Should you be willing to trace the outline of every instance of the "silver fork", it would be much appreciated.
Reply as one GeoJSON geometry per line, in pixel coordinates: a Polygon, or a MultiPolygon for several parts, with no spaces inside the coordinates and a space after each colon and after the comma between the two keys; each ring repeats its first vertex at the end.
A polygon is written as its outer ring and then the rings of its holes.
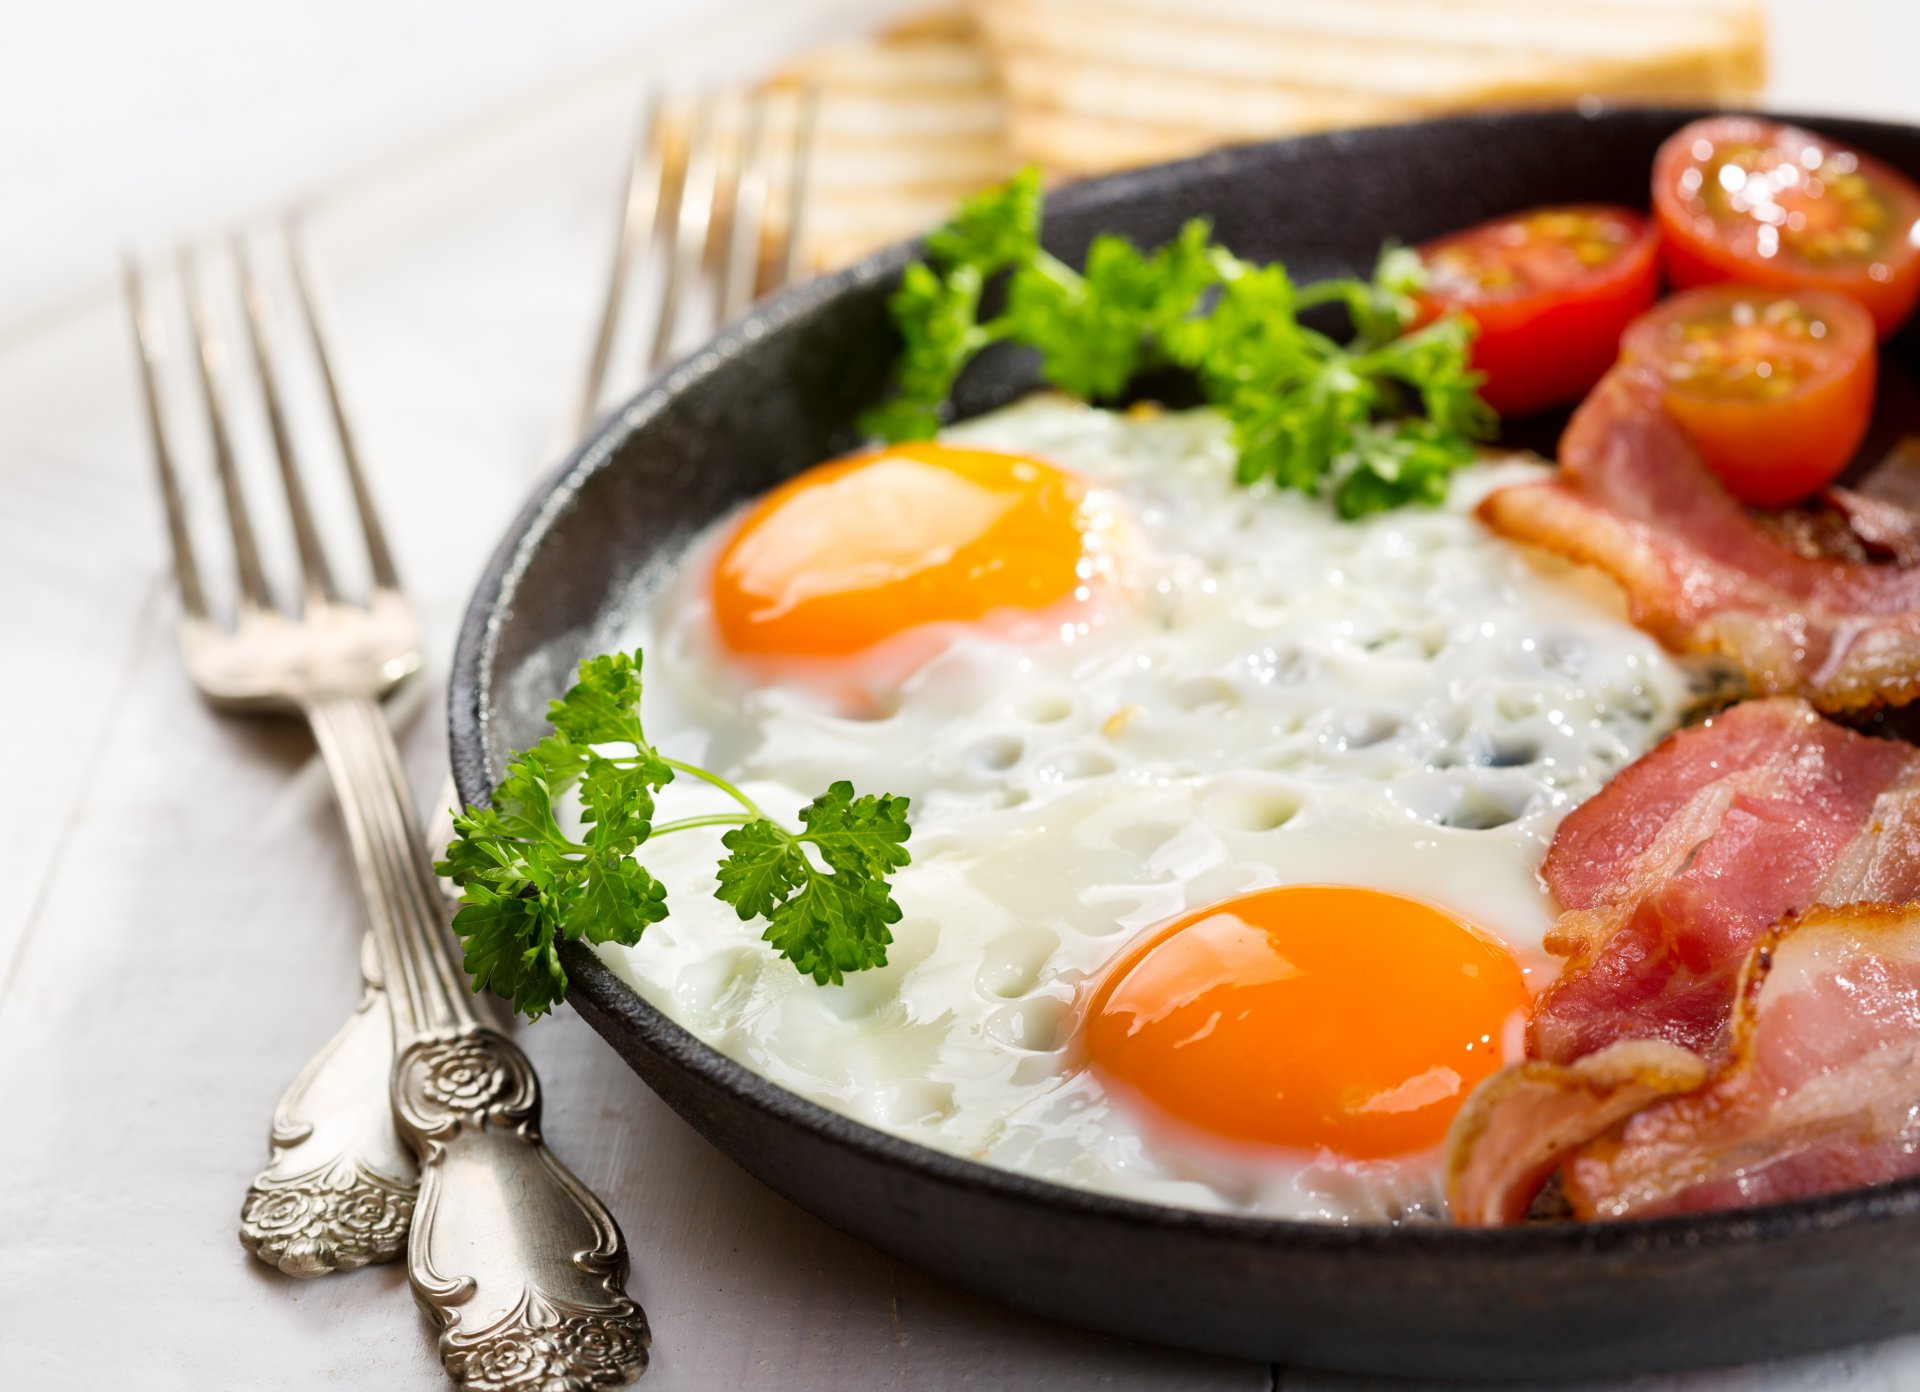
{"type": "Polygon", "coordinates": [[[292,229],[287,230],[293,283],[338,439],[370,563],[372,590],[362,604],[341,596],[305,493],[272,354],[268,303],[243,245],[234,245],[252,355],[294,534],[302,601],[295,612],[276,607],[266,580],[231,441],[224,351],[200,296],[191,257],[181,261],[213,454],[235,557],[237,601],[231,624],[214,617],[198,567],[156,386],[160,340],[135,267],[128,265],[127,286],[181,602],[180,649],[191,677],[216,709],[298,715],[308,721],[333,782],[368,910],[377,969],[362,1007],[290,1090],[275,1118],[276,1159],[249,1194],[242,1241],[284,1268],[301,1240],[312,1272],[394,1255],[407,1218],[405,1159],[382,1153],[373,1096],[420,1167],[407,1245],[411,1287],[439,1330],[439,1355],[453,1380],[505,1391],[619,1386],[644,1371],[650,1334],[642,1310],[624,1291],[628,1250],[612,1214],[549,1151],[539,1137],[540,1085],[523,1052],[477,1018],[449,947],[445,912],[380,700],[420,665],[418,636],[352,441],[292,229]],[[398,1056],[379,1069],[382,1042],[398,1056]],[[384,1071],[385,1090],[367,1078],[384,1071]]]}
{"type": "Polygon", "coordinates": [[[576,435],[594,423],[606,393],[629,300],[634,264],[639,257],[660,263],[650,319],[638,325],[640,370],[623,381],[630,388],[664,364],[689,328],[698,328],[702,297],[709,328],[738,317],[757,298],[794,279],[803,238],[809,163],[819,102],[817,89],[807,86],[790,95],[758,85],[745,92],[706,93],[690,100],[651,96],[636,134],[603,296],[573,427],[576,435]],[[775,127],[780,117],[791,117],[786,138],[775,127]]]}

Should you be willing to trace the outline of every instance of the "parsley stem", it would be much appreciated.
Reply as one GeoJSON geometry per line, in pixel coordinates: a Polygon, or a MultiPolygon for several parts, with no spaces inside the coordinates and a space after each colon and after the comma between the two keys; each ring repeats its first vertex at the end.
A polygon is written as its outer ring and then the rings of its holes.
{"type": "Polygon", "coordinates": [[[1081,274],[1046,251],[1036,249],[1033,264],[1036,270],[1061,287],[1070,291],[1083,289],[1086,281],[1081,274]]]}
{"type": "Polygon", "coordinates": [[[666,765],[678,772],[684,773],[703,781],[727,794],[756,818],[766,815],[755,803],[730,782],[698,766],[662,756],[666,765]]]}
{"type": "Polygon", "coordinates": [[[674,832],[706,826],[743,825],[755,819],[750,814],[742,813],[717,813],[683,818],[655,825],[651,829],[649,839],[674,832]]]}
{"type": "Polygon", "coordinates": [[[1297,287],[1294,296],[1294,306],[1296,310],[1312,308],[1325,303],[1341,303],[1351,308],[1368,305],[1374,293],[1373,288],[1357,278],[1339,277],[1314,282],[1297,287]]]}

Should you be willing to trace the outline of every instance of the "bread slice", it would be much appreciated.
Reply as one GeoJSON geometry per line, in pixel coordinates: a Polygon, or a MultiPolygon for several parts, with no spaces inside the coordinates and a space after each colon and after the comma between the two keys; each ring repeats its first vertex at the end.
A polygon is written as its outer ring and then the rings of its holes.
{"type": "MultiPolygon", "coordinates": [[[[879,247],[922,233],[942,221],[962,198],[1006,177],[1018,166],[1007,142],[1007,111],[998,80],[972,19],[956,8],[922,13],[866,38],[817,49],[776,74],[766,82],[768,138],[781,150],[791,148],[804,94],[811,91],[815,102],[796,261],[799,271],[829,270],[879,247]]],[[[786,161],[777,161],[770,210],[769,242],[784,240],[790,197],[786,161]]]]}
{"type": "Polygon", "coordinates": [[[1744,101],[1764,82],[1764,28],[1758,0],[969,0],[1008,94],[1010,143],[1017,160],[1040,162],[1052,175],[1083,175],[1196,152],[1219,144],[1327,128],[1393,121],[1478,107],[1568,102],[1579,99],[1744,101]]]}

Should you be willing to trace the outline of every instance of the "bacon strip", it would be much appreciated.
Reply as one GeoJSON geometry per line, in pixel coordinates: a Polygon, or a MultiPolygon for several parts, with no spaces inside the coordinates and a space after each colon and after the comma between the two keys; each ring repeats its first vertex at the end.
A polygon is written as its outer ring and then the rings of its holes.
{"type": "Polygon", "coordinates": [[[1822,719],[1801,700],[1778,698],[1739,705],[1703,725],[1678,732],[1620,774],[1562,823],[1544,863],[1543,876],[1564,910],[1545,941],[1549,950],[1570,958],[1560,977],[1536,1002],[1530,1028],[1530,1054],[1550,1062],[1569,1063],[1623,1038],[1657,1038],[1715,1060],[1722,1051],[1739,966],[1760,933],[1784,915],[1819,902],[1853,902],[1867,892],[1899,901],[1920,892],[1920,860],[1909,829],[1893,818],[1920,786],[1920,750],[1903,743],[1863,736],[1822,719]],[[1903,827],[1893,843],[1883,844],[1878,833],[1889,824],[1903,827]]]}
{"type": "Polygon", "coordinates": [[[1777,1202],[1920,1174],[1920,906],[1858,905],[1816,910],[1775,930],[1753,951],[1745,968],[1729,1060],[1703,1088],[1649,1105],[1573,1156],[1562,1170],[1567,1198],[1579,1219],[1655,1216],[1777,1202]]]}
{"type": "Polygon", "coordinates": [[[1725,490],[1661,407],[1662,384],[1642,368],[1615,368],[1577,410],[1560,444],[1561,468],[1554,480],[1498,490],[1482,503],[1478,514],[1493,530],[1597,566],[1615,576],[1626,591],[1634,621],[1675,651],[1725,654],[1738,664],[1759,694],[1801,693],[1823,711],[1840,712],[1903,704],[1920,696],[1920,570],[1805,556],[1753,518],[1725,490]]]}
{"type": "Polygon", "coordinates": [[[1473,1092],[1455,1118],[1448,1140],[1450,1208],[1454,1223],[1476,1227],[1521,1222],[1539,1190],[1568,1156],[1594,1137],[1662,1097],[1696,1088],[1707,1079],[1707,1064],[1695,1053],[1655,1040],[1623,1040],[1568,1066],[1528,1061],[1502,1070],[1473,1092]]]}
{"type": "Polygon", "coordinates": [[[1530,1061],[1489,1079],[1465,1105],[1450,1137],[1450,1200],[1458,1223],[1515,1222],[1545,1179],[1575,1150],[1663,1095],[1688,1091],[1729,1057],[1739,974],[1755,943],[1786,914],[1814,905],[1920,897],[1920,748],[1858,734],[1824,720],[1802,700],[1777,698],[1738,706],[1700,726],[1678,732],[1621,773],[1560,825],[1542,873],[1564,909],[1546,945],[1569,960],[1558,981],[1536,1001],[1529,1036],[1530,1061]]]}

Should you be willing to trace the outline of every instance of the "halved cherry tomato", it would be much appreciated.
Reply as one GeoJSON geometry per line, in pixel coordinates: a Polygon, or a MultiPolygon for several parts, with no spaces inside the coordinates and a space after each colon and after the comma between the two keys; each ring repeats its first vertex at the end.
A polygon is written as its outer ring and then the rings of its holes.
{"type": "Polygon", "coordinates": [[[1677,289],[1729,280],[1781,288],[1834,290],[1858,300],[1872,315],[1882,338],[1901,325],[1920,296],[1920,191],[1907,177],[1866,155],[1803,129],[1748,117],[1726,116],[1693,122],[1665,141],[1655,159],[1652,200],[1663,238],[1668,275],[1677,289]]]}
{"type": "Polygon", "coordinates": [[[1625,208],[1597,204],[1547,207],[1502,217],[1430,242],[1418,249],[1429,279],[1421,298],[1423,320],[1457,308],[1479,325],[1472,355],[1473,366],[1487,376],[1480,395],[1502,415],[1523,415],[1579,400],[1616,360],[1622,330],[1654,300],[1657,291],[1656,234],[1643,217],[1625,208]]]}
{"type": "Polygon", "coordinates": [[[1856,301],[1838,294],[1813,290],[1788,292],[1727,283],[1673,295],[1630,327],[1622,344],[1622,361],[1655,369],[1666,382],[1665,408],[1732,492],[1749,504],[1776,508],[1801,500],[1829,484],[1847,464],[1866,432],[1874,398],[1877,350],[1873,319],[1856,301]]]}

